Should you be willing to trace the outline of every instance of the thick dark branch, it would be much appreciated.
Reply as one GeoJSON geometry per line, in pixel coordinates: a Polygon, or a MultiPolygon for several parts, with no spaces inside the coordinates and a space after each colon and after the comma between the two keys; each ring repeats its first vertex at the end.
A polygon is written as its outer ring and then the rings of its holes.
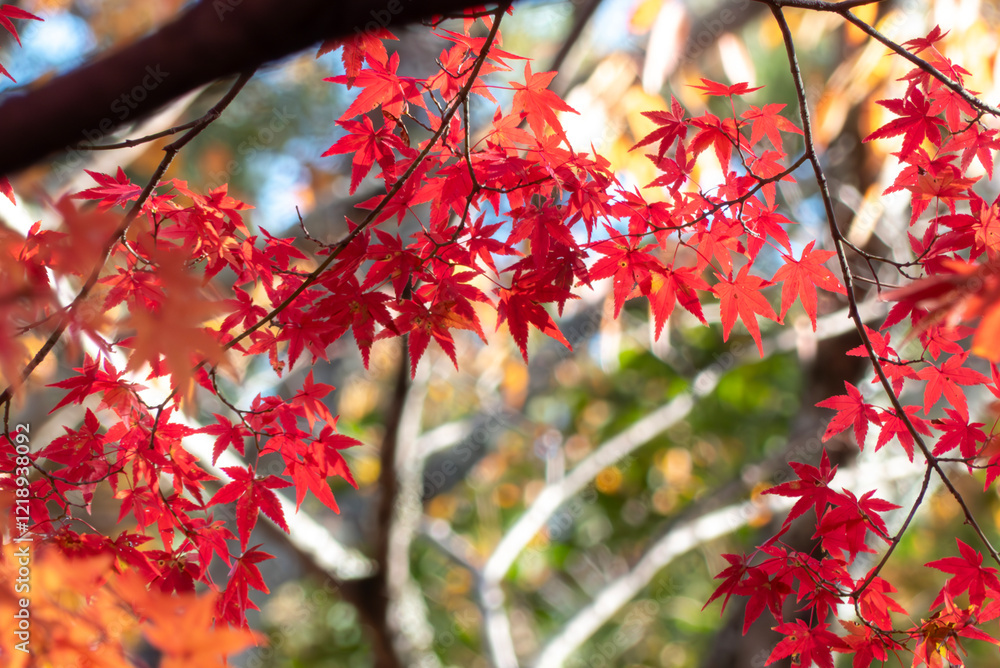
{"type": "Polygon", "coordinates": [[[334,3],[323,0],[202,0],[175,20],[144,39],[57,78],[25,94],[10,97],[0,107],[0,174],[9,174],[29,166],[58,151],[86,140],[94,141],[124,123],[133,122],[197,87],[297,52],[324,39],[348,36],[385,25],[391,28],[478,4],[473,0],[358,0],[334,3]]]}

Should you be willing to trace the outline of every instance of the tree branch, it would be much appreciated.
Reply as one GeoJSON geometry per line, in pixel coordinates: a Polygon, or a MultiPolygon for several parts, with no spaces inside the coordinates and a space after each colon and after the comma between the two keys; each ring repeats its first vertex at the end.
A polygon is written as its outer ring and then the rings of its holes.
{"type": "Polygon", "coordinates": [[[790,70],[798,101],[806,153],[812,166],[843,275],[849,306],[849,312],[874,368],[876,374],[896,414],[906,427],[917,447],[961,508],[966,521],[972,528],[994,561],[1000,565],[1000,556],[975,518],[965,499],[946,473],[905,411],[884,370],[860,315],[853,285],[853,274],[847,261],[844,235],[838,226],[827,181],[813,141],[810,116],[804,83],[790,29],[778,2],[771,3],[766,0],[758,0],[768,5],[781,31],[786,50],[790,70]]]}
{"type": "Polygon", "coordinates": [[[0,107],[0,126],[9,130],[0,135],[0,174],[9,174],[25,168],[62,149],[145,116],[178,97],[202,85],[274,61],[307,48],[324,39],[349,37],[384,25],[393,28],[478,4],[473,0],[359,0],[348,3],[332,3],[319,0],[202,0],[169,24],[137,42],[50,81],[22,95],[10,96],[0,107]]]}

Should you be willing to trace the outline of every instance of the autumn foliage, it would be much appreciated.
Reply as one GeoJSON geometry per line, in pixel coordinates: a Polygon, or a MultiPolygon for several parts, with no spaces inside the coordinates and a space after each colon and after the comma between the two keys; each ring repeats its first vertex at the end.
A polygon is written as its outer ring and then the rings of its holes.
{"type": "MultiPolygon", "coordinates": [[[[341,451],[359,443],[337,432],[337,421],[322,400],[333,389],[309,376],[292,396],[258,395],[245,405],[226,404],[200,432],[214,438],[214,460],[231,451],[243,459],[220,481],[183,444],[196,431],[177,418],[204,395],[224,396],[237,356],[264,356],[278,375],[326,357],[331,344],[350,334],[366,365],[380,340],[407,337],[412,374],[434,344],[455,362],[455,333],[464,329],[485,340],[484,315],[507,329],[526,361],[532,329],[570,346],[555,317],[594,282],[610,278],[616,317],[629,299],[645,298],[657,338],[678,305],[706,323],[703,304],[717,302],[724,340],[743,327],[763,355],[762,324],[783,324],[797,302],[815,331],[822,292],[848,300],[863,344],[850,353],[868,358],[890,401],[876,406],[853,384],[819,404],[833,411],[824,440],[846,431],[863,447],[898,447],[943,478],[942,457],[985,470],[987,488],[1000,473],[1000,460],[985,424],[973,421],[964,392],[979,385],[1000,393],[1000,205],[976,195],[975,165],[992,176],[996,111],[962,87],[967,72],[939,52],[940,30],[898,46],[917,58],[897,97],[878,102],[894,116],[866,140],[897,139],[900,172],[888,190],[911,193],[911,262],[895,265],[914,281],[880,294],[894,306],[876,329],[863,325],[852,292],[851,254],[873,263],[890,263],[850,244],[830,218],[830,239],[793,248],[777,193],[777,182],[823,175],[804,109],[743,101],[757,87],[704,80],[697,87],[722,112],[691,116],[677,100],[645,114],[656,128],[634,142],[659,172],[646,187],[624,187],[603,156],[574,146],[560,120],[575,110],[547,88],[555,75],[500,47],[504,7],[461,22],[436,24],[440,69],[420,78],[401,75],[389,30],[324,45],[320,53],[340,49],[345,73],[326,80],[355,94],[324,156],[349,156],[351,193],[373,175],[385,188],[360,206],[369,213],[335,244],[314,243],[313,253],[245,222],[246,205],[221,187],[207,191],[173,178],[137,185],[122,171],[90,174],[95,185],[54,204],[64,222],[56,230],[34,225],[25,236],[5,228],[0,239],[0,368],[5,382],[2,490],[11,505],[6,535],[34,538],[37,588],[32,593],[38,651],[54,663],[97,642],[116,649],[90,665],[126,665],[120,646],[141,631],[175,665],[209,666],[255,639],[245,628],[251,590],[268,591],[256,565],[270,557],[249,539],[261,513],[288,530],[278,495],[294,491],[297,507],[310,494],[338,512],[328,478],[353,479],[341,451]],[[24,456],[9,409],[57,342],[78,359],[73,375],[54,384],[64,393],[52,411],[87,402],[84,421],[24,456]],[[110,537],[90,530],[83,518],[98,486],[109,486],[132,529],[110,537]],[[708,159],[723,169],[721,185],[703,189],[696,165],[708,159]],[[470,122],[471,95],[495,105],[485,129],[470,122]],[[419,208],[420,231],[404,238],[397,224],[419,208]],[[26,523],[13,501],[25,486],[30,491],[26,523]],[[499,104],[496,71],[515,76],[499,104]],[[907,406],[898,399],[904,389],[922,391],[922,400],[907,406]],[[108,632],[112,613],[134,624],[108,632]],[[225,563],[229,577],[212,578],[212,563],[225,563]],[[920,344],[901,356],[900,336],[920,344]],[[152,403],[146,387],[160,387],[165,398],[152,403]]],[[[817,465],[793,462],[796,478],[766,492],[795,500],[780,533],[750,555],[731,555],[711,601],[747,597],[744,630],[765,614],[783,637],[769,658],[830,667],[834,652],[852,654],[855,668],[910,653],[914,665],[959,665],[966,641],[998,643],[985,627],[1000,615],[999,557],[979,528],[980,546],[957,542],[954,556],[926,564],[941,573],[941,590],[927,612],[909,609],[880,574],[911,518],[893,533],[882,516],[897,507],[875,490],[844,490],[834,483],[836,468],[825,454],[817,465]],[[814,522],[815,550],[800,553],[781,541],[794,520],[814,522]],[[851,567],[862,552],[884,555],[875,567],[859,575],[851,567]]],[[[12,20],[36,18],[5,5],[0,23],[16,37],[12,20]]],[[[8,623],[18,603],[0,594],[0,624],[8,623]]],[[[17,570],[11,548],[5,552],[1,568],[17,570]]],[[[801,76],[794,65],[791,76],[804,106],[801,76]]]]}

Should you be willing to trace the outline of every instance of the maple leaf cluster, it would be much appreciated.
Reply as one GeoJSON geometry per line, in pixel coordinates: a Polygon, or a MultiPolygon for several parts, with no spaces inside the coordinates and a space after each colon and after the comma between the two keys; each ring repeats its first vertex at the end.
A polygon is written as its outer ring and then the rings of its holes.
{"type": "MultiPolygon", "coordinates": [[[[628,299],[646,297],[658,337],[678,303],[705,323],[701,301],[718,297],[725,340],[739,318],[763,353],[760,317],[781,323],[796,299],[816,326],[818,289],[845,292],[826,264],[833,253],[810,244],[796,254],[776,202],[776,182],[792,179],[784,147],[789,135],[803,134],[774,103],[735,112],[738,98],[757,89],[702,80],[705,94],[727,99],[734,114],[722,119],[709,112],[691,119],[674,99],[669,111],[646,114],[659,128],[634,146],[657,145],[648,157],[662,174],[645,189],[621,187],[606,158],[574,149],[558,115],[575,111],[547,88],[555,74],[523,66],[523,81],[511,80],[509,106],[498,104],[490,74],[511,72],[517,56],[500,49],[499,14],[481,18],[491,34],[474,38],[471,18],[460,32],[434,27],[443,44],[439,71],[424,79],[399,75],[399,56],[384,47],[390,31],[356,36],[320,49],[340,48],[346,73],[327,80],[356,94],[337,122],[342,134],[323,155],[349,156],[351,193],[366,179],[381,181],[386,190],[359,205],[371,214],[349,224],[347,236],[308,255],[290,239],[251,231],[241,215],[249,206],[229,195],[226,185],[204,193],[175,178],[142,189],[120,169],[114,175],[91,173],[97,185],[56,204],[65,224],[58,231],[35,226],[24,236],[6,240],[0,266],[7,289],[32,298],[3,300],[10,335],[0,357],[4,378],[16,379],[30,357],[15,328],[42,332],[56,320],[55,336],[79,347],[86,336],[92,349],[70,377],[54,384],[66,394],[54,409],[87,402],[84,420],[33,455],[36,476],[30,482],[32,530],[71,555],[110,556],[116,568],[134,570],[159,592],[189,595],[199,584],[217,592],[217,619],[244,626],[250,588],[267,591],[256,565],[271,556],[248,545],[261,512],[287,531],[277,490],[294,486],[298,506],[309,491],[335,512],[338,508],[327,480],[336,476],[355,484],[340,451],[357,442],[336,432],[336,419],[321,401],[333,388],[308,376],[302,389],[289,398],[259,395],[196,431],[175,419],[178,407],[197,391],[221,395],[218,379],[234,353],[266,358],[279,376],[304,358],[325,359],[330,345],[351,332],[366,366],[377,340],[406,336],[413,374],[432,340],[457,364],[454,331],[467,330],[484,340],[482,309],[492,309],[527,361],[530,327],[568,345],[550,311],[562,309],[580,287],[611,279],[616,317],[628,299]],[[131,517],[136,527],[113,538],[77,530],[71,519],[76,507],[88,508],[98,484],[107,484],[120,504],[120,522],[131,517]],[[184,446],[184,439],[200,432],[215,437],[213,460],[231,449],[246,463],[222,469],[231,480],[209,493],[219,482],[184,446]],[[692,174],[702,153],[717,160],[726,175],[723,186],[702,190],[692,174]],[[469,123],[472,95],[495,106],[487,129],[476,132],[469,123]],[[83,282],[85,297],[65,308],[57,298],[59,281],[83,282]],[[770,279],[758,275],[755,263],[767,247],[783,261],[770,279]],[[172,391],[165,403],[153,406],[143,398],[147,383],[165,381],[172,391]],[[209,567],[216,558],[231,567],[227,583],[214,582],[209,567]],[[397,227],[408,214],[419,220],[419,230],[404,239],[397,227]],[[761,290],[781,284],[780,315],[761,290]],[[235,518],[235,536],[224,520],[235,518]]],[[[875,528],[879,501],[844,493],[843,510],[831,511],[828,519],[848,537],[829,547],[855,554],[869,525],[845,515],[870,511],[875,528]]],[[[17,456],[11,439],[0,448],[0,458],[13,467],[17,456]]]]}
{"type": "MultiPolygon", "coordinates": [[[[873,380],[886,392],[889,406],[880,406],[858,387],[846,383],[846,393],[823,400],[817,405],[836,411],[822,440],[848,431],[863,450],[871,426],[877,428],[876,451],[896,441],[911,461],[918,456],[926,461],[925,491],[932,472],[941,475],[960,504],[964,503],[939,463],[950,458],[972,470],[984,469],[987,490],[999,474],[1000,457],[984,423],[972,421],[966,387],[984,387],[1000,398],[1000,371],[993,362],[1000,360],[1000,324],[997,239],[993,230],[1000,200],[988,204],[972,188],[981,177],[969,175],[974,162],[991,178],[998,131],[985,123],[992,111],[963,86],[968,72],[945,57],[936,45],[947,35],[937,27],[926,36],[903,44],[923,61],[900,80],[906,85],[899,97],[877,102],[896,116],[864,140],[895,140],[900,171],[885,193],[909,191],[911,204],[908,238],[914,260],[905,264],[848,247],[841,237],[840,248],[860,253],[872,266],[879,261],[900,271],[914,266],[924,274],[905,286],[882,292],[883,300],[894,302],[878,331],[856,321],[864,343],[847,353],[872,360],[873,380]],[[890,328],[908,320],[910,328],[899,353],[892,345],[890,328]],[[916,394],[916,404],[902,401],[916,394]]],[[[903,623],[907,610],[892,596],[897,590],[879,575],[913,516],[893,535],[881,515],[898,507],[868,492],[859,497],[848,490],[835,491],[830,486],[836,472],[824,451],[819,467],[797,462],[790,463],[798,479],[778,485],[764,492],[797,499],[778,534],[750,555],[725,555],[730,566],[717,576],[723,580],[710,599],[748,596],[744,630],[767,609],[773,616],[782,638],[767,662],[790,657],[794,666],[833,666],[833,652],[852,653],[854,668],[863,668],[910,651],[914,666],[963,666],[964,638],[1000,645],[982,626],[1000,615],[1000,590],[996,567],[985,566],[983,553],[958,539],[959,557],[942,558],[925,565],[950,575],[930,607],[934,612],[918,624],[903,623]],[[815,514],[815,539],[820,557],[784,547],[780,539],[793,521],[811,511],[815,514]],[[850,569],[861,552],[876,552],[875,545],[887,551],[877,566],[858,579],[850,569]],[[837,636],[829,627],[840,606],[852,606],[856,615],[836,620],[847,634],[837,636]],[[793,596],[798,609],[790,621],[785,603],[793,596]]],[[[972,517],[966,514],[997,566],[1000,560],[972,517]]]]}
{"type": "MultiPolygon", "coordinates": [[[[3,233],[0,243],[0,369],[11,395],[58,340],[87,351],[70,376],[53,385],[65,393],[55,409],[85,403],[84,419],[30,457],[30,530],[63,555],[139,574],[122,586],[183,601],[173,612],[156,614],[150,639],[167,639],[182,617],[244,627],[252,589],[268,592],[257,565],[272,557],[250,542],[261,513],[287,531],[278,490],[294,487],[297,508],[309,493],[336,512],[329,477],[355,484],[341,451],[358,443],[340,433],[323,399],[334,389],[309,375],[291,397],[258,394],[242,407],[225,399],[218,377],[233,372],[235,354],[266,359],[277,374],[324,359],[330,346],[350,333],[367,368],[375,342],[406,336],[413,375],[433,340],[457,366],[456,331],[466,330],[486,342],[485,313],[507,328],[526,361],[531,328],[569,346],[554,317],[584,287],[608,280],[616,318],[630,299],[645,298],[658,338],[678,305],[706,324],[703,302],[718,300],[723,339],[728,341],[739,319],[763,356],[762,320],[782,323],[797,300],[816,330],[820,290],[853,299],[829,264],[835,254],[846,272],[843,239],[834,234],[835,250],[822,249],[817,239],[793,249],[791,221],[778,211],[777,186],[809,158],[808,134],[785,115],[782,103],[753,106],[740,99],[760,88],[701,79],[700,90],[730,111],[690,116],[676,100],[644,115],[657,127],[635,144],[657,168],[657,177],[643,188],[622,186],[605,157],[575,148],[559,117],[575,111],[548,88],[555,72],[537,72],[501,47],[500,11],[465,20],[462,31],[433,27],[442,44],[438,70],[425,78],[401,75],[388,29],[323,45],[319,53],[340,49],[345,73],[326,80],[354,96],[336,123],[340,135],[322,155],[350,162],[350,193],[373,181],[380,191],[358,206],[369,213],[336,242],[306,244],[251,228],[225,185],[205,192],[174,178],[140,187],[120,169],[114,175],[91,173],[97,185],[56,203],[63,227],[3,233]],[[135,527],[112,538],[81,529],[72,519],[105,483],[135,527]],[[213,464],[225,453],[242,456],[221,481],[185,448],[184,440],[198,433],[214,437],[213,464]],[[177,418],[196,393],[219,396],[226,408],[198,429],[177,418]],[[695,178],[703,161],[716,162],[723,176],[717,187],[703,188],[695,178]],[[155,406],[144,394],[148,384],[169,386],[169,398],[155,406]],[[472,103],[490,105],[485,129],[472,127],[472,103]],[[46,334],[52,344],[32,354],[24,334],[46,334]],[[231,567],[226,582],[215,582],[210,567],[216,559],[231,567]],[[60,302],[60,285],[83,286],[72,304],[60,302]],[[806,141],[806,156],[791,162],[789,149],[806,141]],[[490,34],[474,37],[480,19],[490,34]],[[404,219],[417,230],[403,236],[404,219]]],[[[939,31],[905,44],[955,85],[919,66],[904,78],[905,94],[879,103],[896,116],[867,139],[901,141],[899,175],[887,192],[908,191],[912,202],[910,245],[925,278],[883,296],[896,302],[879,331],[858,325],[865,344],[850,353],[869,357],[892,405],[879,407],[855,386],[818,404],[837,411],[823,439],[850,430],[863,448],[870,425],[879,428],[876,450],[896,439],[911,459],[919,453],[931,468],[956,449],[967,467],[986,467],[987,487],[1000,473],[1000,454],[983,449],[989,437],[971,415],[963,387],[985,385],[1000,398],[1000,371],[992,366],[992,379],[972,367],[977,356],[997,361],[1000,201],[989,205],[973,192],[972,161],[991,174],[996,132],[961,86],[966,72],[937,52],[939,31]],[[924,352],[904,359],[892,347],[888,328],[908,318],[924,352]],[[900,393],[920,388],[923,401],[904,406],[900,393]]],[[[851,653],[858,668],[910,647],[917,663],[958,662],[959,638],[991,640],[978,625],[997,616],[1000,583],[977,550],[959,542],[961,556],[927,564],[950,575],[925,622],[896,630],[892,615],[905,612],[878,566],[859,579],[851,574],[858,555],[898,544],[882,516],[898,507],[874,495],[830,488],[836,471],[825,454],[818,467],[793,462],[798,478],[768,492],[797,499],[780,532],[752,555],[729,555],[715,598],[747,597],[744,631],[767,610],[783,638],[770,657],[831,666],[833,652],[851,653]],[[811,512],[815,515],[817,554],[797,552],[779,541],[791,522],[811,512]],[[831,632],[831,618],[844,603],[854,605],[858,620],[839,619],[844,635],[831,632]],[[792,601],[810,615],[789,620],[784,611],[792,601]]],[[[10,434],[0,447],[4,470],[26,469],[10,434]]],[[[203,652],[210,640],[198,636],[189,653],[203,652]]],[[[0,490],[13,494],[15,479],[2,478],[0,490]]]]}

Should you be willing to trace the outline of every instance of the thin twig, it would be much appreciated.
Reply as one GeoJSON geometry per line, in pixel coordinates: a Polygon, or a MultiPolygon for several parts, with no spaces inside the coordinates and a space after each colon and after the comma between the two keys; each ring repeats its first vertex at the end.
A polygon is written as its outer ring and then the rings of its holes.
{"type": "Polygon", "coordinates": [[[965,500],[936,459],[905,411],[881,365],[858,309],[853,282],[853,275],[847,260],[844,238],[837,224],[831,194],[813,141],[810,117],[804,83],[790,29],[778,4],[768,4],[781,30],[789,64],[798,99],[806,153],[812,165],[843,274],[848,301],[849,312],[878,377],[898,417],[904,424],[928,463],[935,471],[962,509],[966,521],[973,529],[996,563],[1000,564],[1000,556],[979,525],[965,500]]]}
{"type": "Polygon", "coordinates": [[[19,378],[11,383],[0,395],[0,404],[8,403],[16,390],[48,355],[63,335],[71,322],[73,312],[86,300],[96,284],[103,268],[115,245],[125,234],[131,224],[141,211],[143,207],[178,152],[215,120],[232,101],[254,74],[255,70],[251,70],[241,73],[236,81],[227,93],[179,139],[163,148],[165,155],[135,202],[103,249],[101,258],[76,296],[66,309],[57,326],[22,371],[19,378]]]}

